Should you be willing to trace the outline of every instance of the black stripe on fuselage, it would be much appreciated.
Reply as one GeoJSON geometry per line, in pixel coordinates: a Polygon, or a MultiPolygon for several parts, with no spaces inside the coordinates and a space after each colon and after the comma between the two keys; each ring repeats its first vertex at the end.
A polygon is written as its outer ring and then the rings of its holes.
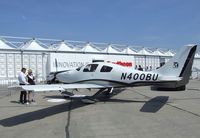
{"type": "MultiPolygon", "coordinates": [[[[139,81],[131,83],[126,83],[118,81],[111,80],[99,79],[92,79],[88,80],[84,80],[71,83],[64,83],[67,84],[71,84],[80,83],[84,84],[82,83],[88,84],[86,83],[93,82],[91,83],[89,84],[96,84],[98,85],[97,83],[92,83],[96,81],[102,81],[112,83],[118,85],[120,86],[118,87],[128,87],[139,86],[143,86],[156,85],[166,83],[173,83],[177,81],[158,81],[160,82],[156,81],[139,81]]],[[[101,85],[103,84],[98,84],[101,85]]]]}
{"type": "Polygon", "coordinates": [[[191,60],[192,57],[195,53],[197,46],[196,44],[190,51],[184,65],[180,74],[179,77],[183,77],[183,74],[185,70],[188,65],[190,60],[191,60]]]}

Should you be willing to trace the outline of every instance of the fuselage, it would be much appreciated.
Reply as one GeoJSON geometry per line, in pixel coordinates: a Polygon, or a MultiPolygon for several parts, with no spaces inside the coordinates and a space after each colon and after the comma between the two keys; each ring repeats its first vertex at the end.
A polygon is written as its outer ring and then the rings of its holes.
{"type": "Polygon", "coordinates": [[[162,75],[157,73],[153,71],[141,71],[118,65],[112,63],[98,62],[94,63],[88,64],[79,68],[75,70],[71,70],[57,74],[56,76],[59,81],[63,83],[84,83],[104,85],[107,85],[115,87],[128,86],[140,84],[141,85],[146,85],[157,82],[162,78],[162,75]]]}

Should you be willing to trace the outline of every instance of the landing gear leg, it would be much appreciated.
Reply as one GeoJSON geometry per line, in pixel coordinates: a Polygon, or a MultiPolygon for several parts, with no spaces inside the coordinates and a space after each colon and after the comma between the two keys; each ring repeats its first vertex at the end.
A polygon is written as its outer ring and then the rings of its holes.
{"type": "Polygon", "coordinates": [[[113,87],[109,88],[103,88],[96,92],[94,95],[85,97],[81,99],[82,101],[83,102],[87,104],[92,104],[98,101],[98,99],[96,97],[101,93],[106,94],[104,95],[110,96],[110,93],[111,95],[113,91],[113,87]],[[103,91],[106,90],[107,89],[107,91],[103,91]]]}
{"type": "Polygon", "coordinates": [[[113,87],[109,88],[108,89],[108,90],[104,92],[105,95],[109,95],[113,93],[113,87]]]}

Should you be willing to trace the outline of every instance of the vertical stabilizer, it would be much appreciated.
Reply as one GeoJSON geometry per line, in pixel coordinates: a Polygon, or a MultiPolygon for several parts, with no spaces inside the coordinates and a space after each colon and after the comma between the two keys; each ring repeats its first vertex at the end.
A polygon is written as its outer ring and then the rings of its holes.
{"type": "Polygon", "coordinates": [[[195,54],[197,46],[197,45],[190,44],[180,49],[178,53],[163,66],[155,71],[165,76],[169,76],[180,77],[181,79],[181,81],[177,82],[175,86],[177,87],[186,85],[189,81],[190,75],[191,75],[191,71],[195,54]]]}
{"type": "Polygon", "coordinates": [[[171,76],[184,77],[185,73],[184,75],[185,70],[191,69],[194,57],[196,51],[197,45],[188,45],[180,49],[174,57],[168,61],[165,65],[158,69],[157,70],[158,73],[165,75],[171,76]]]}

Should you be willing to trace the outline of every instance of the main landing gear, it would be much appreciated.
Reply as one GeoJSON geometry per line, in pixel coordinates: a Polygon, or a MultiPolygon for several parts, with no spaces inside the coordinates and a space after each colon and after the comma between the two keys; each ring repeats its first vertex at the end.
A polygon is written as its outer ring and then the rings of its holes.
{"type": "Polygon", "coordinates": [[[79,99],[81,99],[82,102],[88,104],[92,104],[98,101],[99,101],[98,98],[101,94],[105,96],[103,97],[108,96],[110,96],[112,93],[114,88],[112,87],[110,88],[103,88],[99,90],[93,95],[92,96],[80,95],[73,94],[73,92],[71,92],[65,91],[60,93],[66,98],[79,99]]]}
{"type": "Polygon", "coordinates": [[[110,88],[103,88],[96,92],[94,95],[90,96],[83,97],[81,100],[82,102],[88,104],[92,104],[98,101],[99,101],[98,98],[99,95],[102,94],[105,96],[110,96],[112,93],[114,88],[112,87],[110,88]]]}

